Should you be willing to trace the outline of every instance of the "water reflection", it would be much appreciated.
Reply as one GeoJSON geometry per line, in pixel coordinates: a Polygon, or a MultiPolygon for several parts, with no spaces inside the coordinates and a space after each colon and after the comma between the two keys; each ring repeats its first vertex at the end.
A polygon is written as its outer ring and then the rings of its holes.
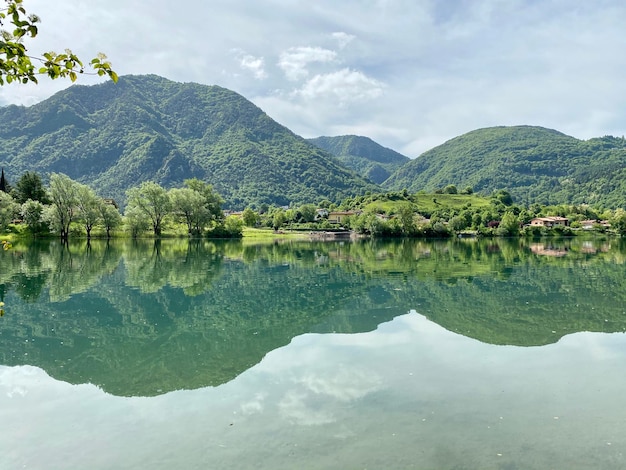
{"type": "Polygon", "coordinates": [[[151,398],[121,398],[108,395],[91,385],[74,386],[48,378],[43,371],[29,366],[0,368],[0,413],[5,428],[11,430],[2,440],[3,461],[10,468],[45,468],[49,470],[71,468],[268,468],[432,468],[443,469],[476,468],[486,469],[519,468],[619,469],[624,466],[623,424],[626,414],[622,405],[626,376],[620,371],[626,358],[626,337],[622,334],[577,333],[543,349],[489,345],[448,331],[414,312],[380,325],[375,331],[361,334],[305,334],[266,355],[263,361],[232,381],[220,387],[178,391],[151,398]]]}
{"type": "Polygon", "coordinates": [[[72,383],[92,383],[115,395],[148,396],[227,383],[263,359],[270,352],[307,333],[354,333],[374,330],[381,323],[415,309],[444,328],[486,343],[528,346],[554,343],[565,335],[581,331],[616,332],[626,329],[625,244],[600,240],[549,241],[551,249],[566,251],[566,256],[545,256],[534,243],[499,240],[432,242],[421,241],[338,243],[296,243],[255,245],[179,240],[85,243],[63,245],[53,242],[15,246],[10,252],[0,252],[0,300],[5,302],[6,315],[0,320],[0,363],[7,365],[37,365],[56,378],[72,383]]]}

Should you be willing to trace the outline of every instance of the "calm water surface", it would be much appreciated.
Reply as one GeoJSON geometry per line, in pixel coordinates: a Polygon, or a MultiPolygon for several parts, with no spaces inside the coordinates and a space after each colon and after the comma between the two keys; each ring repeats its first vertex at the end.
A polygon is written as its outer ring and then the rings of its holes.
{"type": "Polygon", "coordinates": [[[4,430],[0,443],[0,469],[328,468],[505,469],[623,469],[626,465],[626,334],[626,245],[616,240],[521,242],[503,241],[311,243],[298,242],[253,246],[236,243],[172,241],[76,244],[65,247],[56,243],[18,245],[0,255],[0,298],[5,304],[0,326],[0,420],[4,430]]]}

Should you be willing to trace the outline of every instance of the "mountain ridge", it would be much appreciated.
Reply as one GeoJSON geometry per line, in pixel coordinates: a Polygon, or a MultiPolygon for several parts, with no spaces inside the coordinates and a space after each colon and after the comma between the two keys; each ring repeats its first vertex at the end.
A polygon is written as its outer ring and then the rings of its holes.
{"type": "Polygon", "coordinates": [[[154,75],[130,75],[121,77],[117,85],[110,82],[89,86],[75,85],[29,107],[12,105],[0,108],[0,163],[10,180],[15,180],[26,171],[35,171],[45,176],[52,172],[60,172],[91,186],[103,197],[112,197],[124,204],[126,189],[149,180],[170,187],[182,185],[184,179],[196,177],[213,185],[231,209],[257,208],[264,204],[287,205],[319,202],[324,199],[339,202],[347,197],[372,192],[407,190],[414,192],[439,190],[451,184],[487,195],[499,189],[508,189],[516,202],[522,204],[588,204],[613,208],[626,206],[626,139],[609,136],[580,140],[553,129],[528,125],[487,127],[458,136],[412,159],[380,145],[367,137],[353,135],[305,139],[275,121],[258,107],[237,93],[222,87],[176,82],[154,75]]]}
{"type": "Polygon", "coordinates": [[[617,207],[626,205],[626,139],[609,136],[580,140],[553,129],[537,126],[521,125],[517,126],[501,126],[478,129],[456,137],[422,154],[396,171],[382,186],[388,190],[433,191],[452,184],[461,187],[471,186],[474,191],[487,194],[499,189],[506,189],[510,191],[516,202],[528,205],[533,203],[548,204],[592,204],[617,207]]]}
{"type": "Polygon", "coordinates": [[[64,173],[72,178],[92,186],[103,196],[124,200],[125,190],[144,181],[153,180],[167,187],[181,185],[184,179],[197,177],[213,185],[231,207],[242,208],[249,204],[286,204],[316,201],[326,198],[337,200],[376,188],[336,161],[333,156],[313,145],[272,119],[258,107],[237,93],[221,87],[188,83],[180,84],[154,75],[122,76],[117,84],[107,83],[90,86],[73,86],[54,95],[47,100],[27,108],[15,106],[0,109],[0,164],[15,176],[27,171],[64,173]]]}
{"type": "Polygon", "coordinates": [[[322,136],[306,140],[332,154],[342,163],[356,172],[363,177],[377,184],[381,184],[393,173],[410,160],[410,158],[379,144],[366,136],[348,135],[341,136],[322,136]]]}

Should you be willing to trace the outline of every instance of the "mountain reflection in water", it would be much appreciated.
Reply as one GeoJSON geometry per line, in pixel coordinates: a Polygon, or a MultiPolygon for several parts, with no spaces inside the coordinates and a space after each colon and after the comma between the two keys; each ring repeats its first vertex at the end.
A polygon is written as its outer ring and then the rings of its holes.
{"type": "Polygon", "coordinates": [[[54,242],[15,244],[12,250],[0,253],[0,297],[6,313],[0,320],[0,365],[36,365],[56,379],[76,384],[91,383],[112,394],[123,396],[153,396],[180,389],[193,389],[226,383],[262,360],[265,355],[305,333],[354,333],[375,330],[379,324],[414,309],[444,328],[485,343],[533,346],[554,343],[565,335],[581,331],[613,332],[626,330],[626,248],[622,241],[552,241],[543,248],[535,242],[496,240],[413,241],[295,242],[249,245],[239,242],[189,241],[185,240],[86,242],[73,243],[67,246],[54,242]],[[552,249],[565,255],[548,256],[552,249]]]}

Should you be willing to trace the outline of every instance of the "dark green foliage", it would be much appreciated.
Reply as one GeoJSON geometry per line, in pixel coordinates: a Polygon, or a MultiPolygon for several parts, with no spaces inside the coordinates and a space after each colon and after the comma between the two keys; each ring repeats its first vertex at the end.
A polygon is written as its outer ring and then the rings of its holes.
{"type": "Polygon", "coordinates": [[[14,193],[15,193],[15,200],[21,204],[30,199],[34,201],[38,201],[44,204],[50,203],[48,195],[43,185],[41,178],[36,172],[26,171],[17,182],[14,193]]]}
{"type": "Polygon", "coordinates": [[[225,207],[242,209],[249,204],[300,204],[327,198],[337,201],[349,195],[376,189],[335,161],[333,157],[277,123],[245,98],[224,88],[190,83],[181,84],[156,76],[125,76],[116,85],[109,82],[94,86],[73,86],[32,107],[0,107],[0,162],[15,175],[28,170],[42,173],[61,172],[79,182],[87,184],[103,197],[111,197],[124,204],[126,190],[145,181],[153,181],[166,188],[182,186],[183,181],[195,177],[212,185],[225,200],[225,207]]]}
{"type": "Polygon", "coordinates": [[[338,160],[361,176],[379,185],[406,163],[410,161],[408,157],[378,144],[367,137],[348,135],[333,137],[320,137],[308,140],[313,144],[334,155],[338,160]]]}
{"type": "Polygon", "coordinates": [[[11,189],[10,185],[6,179],[5,176],[4,172],[4,168],[2,168],[0,176],[0,191],[7,193],[9,193],[11,189]]]}
{"type": "Polygon", "coordinates": [[[557,204],[561,203],[601,205],[607,207],[626,207],[626,142],[623,138],[605,137],[582,141],[553,130],[529,126],[497,127],[476,130],[455,138],[425,153],[405,165],[385,182],[384,186],[390,189],[408,188],[412,192],[422,190],[431,191],[451,185],[462,187],[469,186],[475,191],[485,195],[501,188],[507,188],[516,204],[528,205],[537,202],[541,204],[557,204]]]}

